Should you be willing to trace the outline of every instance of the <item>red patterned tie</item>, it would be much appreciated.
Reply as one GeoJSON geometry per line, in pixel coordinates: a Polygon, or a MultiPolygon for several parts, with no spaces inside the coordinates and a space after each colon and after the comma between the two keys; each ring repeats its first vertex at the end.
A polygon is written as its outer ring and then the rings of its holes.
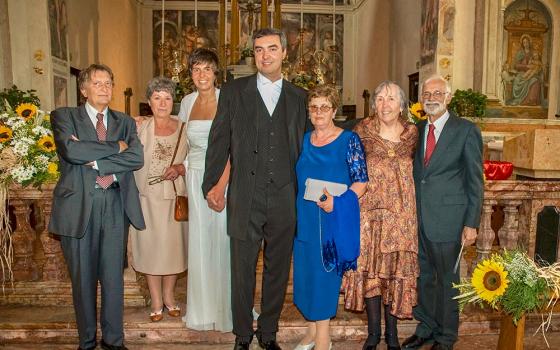
{"type": "Polygon", "coordinates": [[[428,166],[431,157],[435,148],[436,144],[435,136],[434,132],[435,128],[433,124],[429,124],[429,129],[427,137],[425,153],[424,164],[426,166],[428,166]]]}
{"type": "MultiPolygon", "coordinates": [[[[96,130],[99,141],[105,141],[107,136],[107,130],[103,122],[104,115],[102,113],[98,113],[97,116],[96,130]]],[[[97,176],[96,183],[103,188],[107,189],[114,181],[113,175],[107,175],[105,176],[97,176]]]]}

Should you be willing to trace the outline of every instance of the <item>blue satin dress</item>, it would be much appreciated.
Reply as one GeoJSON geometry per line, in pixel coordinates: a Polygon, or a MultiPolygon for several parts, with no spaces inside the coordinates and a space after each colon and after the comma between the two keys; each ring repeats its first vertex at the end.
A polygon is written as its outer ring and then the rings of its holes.
{"type": "Polygon", "coordinates": [[[320,209],[315,202],[303,199],[306,179],[310,178],[347,184],[349,188],[353,182],[368,182],[367,168],[363,146],[358,135],[351,131],[344,130],[335,140],[328,144],[320,147],[313,146],[310,141],[311,132],[304,134],[303,148],[296,166],[296,170],[298,182],[297,209],[297,233],[294,244],[293,282],[294,286],[294,303],[308,321],[316,321],[330,319],[336,315],[339,293],[342,279],[335,270],[328,272],[323,265],[321,254],[320,221],[320,209]]]}

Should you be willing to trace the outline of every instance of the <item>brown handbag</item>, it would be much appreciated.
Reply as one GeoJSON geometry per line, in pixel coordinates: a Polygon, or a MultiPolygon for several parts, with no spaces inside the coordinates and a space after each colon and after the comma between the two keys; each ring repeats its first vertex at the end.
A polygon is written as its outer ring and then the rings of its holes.
{"type": "MultiPolygon", "coordinates": [[[[174,213],[174,219],[177,221],[188,221],[188,200],[186,196],[178,195],[177,194],[176,186],[174,181],[172,181],[174,190],[176,194],[174,213]]],[[[185,123],[182,122],[177,142],[171,162],[172,166],[175,159],[182,133],[185,123]]]]}

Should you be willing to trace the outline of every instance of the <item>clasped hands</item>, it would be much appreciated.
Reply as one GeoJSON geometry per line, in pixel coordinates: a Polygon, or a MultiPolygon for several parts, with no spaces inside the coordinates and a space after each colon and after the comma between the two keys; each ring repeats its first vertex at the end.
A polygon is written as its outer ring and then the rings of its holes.
{"type": "Polygon", "coordinates": [[[208,207],[213,210],[217,212],[222,212],[225,207],[226,202],[225,199],[225,186],[216,185],[207,193],[206,198],[208,207]]]}
{"type": "MultiPolygon", "coordinates": [[[[125,141],[121,140],[118,141],[119,147],[119,152],[117,153],[121,153],[128,149],[128,145],[125,141]]],[[[70,138],[71,140],[76,142],[80,142],[80,141],[75,135],[71,135],[70,138]]],[[[84,165],[92,167],[94,166],[94,161],[92,161],[84,165]]]]}

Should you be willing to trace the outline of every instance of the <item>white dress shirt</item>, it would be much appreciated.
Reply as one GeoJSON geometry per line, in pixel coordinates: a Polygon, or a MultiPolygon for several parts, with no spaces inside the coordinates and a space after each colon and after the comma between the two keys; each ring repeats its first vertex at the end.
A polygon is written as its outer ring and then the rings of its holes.
{"type": "MultiPolygon", "coordinates": [[[[94,129],[96,129],[97,121],[97,115],[99,112],[92,106],[87,102],[85,104],[85,108],[89,118],[92,123],[94,127],[94,129]]],[[[103,122],[106,129],[107,131],[108,129],[108,107],[107,107],[101,112],[103,115],[103,122]]],[[[95,161],[94,159],[92,168],[98,171],[100,171],[99,170],[96,159],[95,161]]],[[[113,173],[113,177],[114,181],[117,181],[117,177],[113,173]]]]}
{"type": "Polygon", "coordinates": [[[424,134],[424,154],[425,154],[427,139],[429,129],[429,125],[433,124],[434,126],[434,134],[436,142],[436,146],[442,131],[450,115],[448,111],[446,109],[446,112],[439,118],[433,123],[431,123],[429,117],[427,120],[426,128],[426,132],[424,134]]]}
{"type": "Polygon", "coordinates": [[[283,79],[281,78],[273,82],[267,78],[259,72],[257,75],[257,88],[265,104],[270,116],[272,116],[280,96],[282,88],[282,83],[283,79]]]}

